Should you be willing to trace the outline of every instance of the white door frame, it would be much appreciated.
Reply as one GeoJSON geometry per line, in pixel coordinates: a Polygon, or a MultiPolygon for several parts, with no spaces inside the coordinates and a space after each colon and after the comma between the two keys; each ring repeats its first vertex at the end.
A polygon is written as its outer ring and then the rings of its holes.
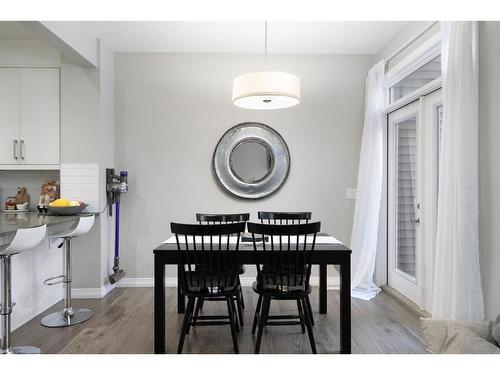
{"type": "Polygon", "coordinates": [[[390,140],[392,124],[417,115],[417,201],[419,205],[417,213],[420,223],[417,227],[417,245],[416,260],[417,264],[415,280],[398,271],[404,279],[402,287],[398,291],[413,301],[423,310],[432,311],[432,301],[434,270],[434,254],[437,213],[439,138],[438,109],[442,105],[441,88],[395,111],[387,116],[388,129],[387,146],[386,150],[388,161],[386,170],[387,182],[386,194],[387,198],[387,261],[386,266],[387,284],[391,286],[391,270],[394,260],[390,253],[395,247],[394,241],[395,235],[394,230],[396,226],[390,225],[391,217],[390,212],[394,212],[395,207],[389,198],[391,193],[396,192],[391,184],[391,173],[394,173],[394,149],[390,153],[389,146],[396,144],[390,140]]]}
{"type": "Polygon", "coordinates": [[[427,182],[422,185],[421,225],[422,239],[424,248],[429,250],[423,251],[423,257],[422,262],[423,268],[422,303],[421,308],[429,312],[432,311],[432,303],[434,272],[434,255],[437,219],[438,176],[439,158],[439,133],[438,110],[442,103],[442,96],[441,89],[440,89],[422,98],[422,113],[425,126],[422,136],[422,142],[427,156],[426,160],[422,163],[424,180],[427,182]]]}
{"type": "Polygon", "coordinates": [[[419,219],[420,212],[419,207],[421,200],[420,194],[421,190],[420,183],[422,179],[422,175],[420,155],[422,154],[421,149],[421,130],[422,132],[421,100],[410,104],[390,114],[387,119],[388,125],[388,184],[387,188],[388,196],[388,213],[387,217],[388,221],[388,284],[402,294],[421,307],[422,274],[421,241],[421,236],[420,225],[416,224],[415,253],[415,277],[412,276],[398,269],[396,256],[397,250],[397,218],[398,214],[397,193],[398,189],[396,171],[396,156],[398,145],[396,140],[397,132],[396,125],[414,117],[416,121],[417,154],[416,167],[416,209],[415,220],[419,219]]]}

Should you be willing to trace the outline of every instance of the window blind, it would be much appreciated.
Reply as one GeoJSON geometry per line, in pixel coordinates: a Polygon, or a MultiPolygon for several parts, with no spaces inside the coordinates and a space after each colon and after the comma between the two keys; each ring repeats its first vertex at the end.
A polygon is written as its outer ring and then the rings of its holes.
{"type": "Polygon", "coordinates": [[[403,272],[413,277],[416,275],[416,225],[415,221],[416,213],[416,162],[417,148],[416,118],[412,118],[397,124],[397,161],[396,165],[397,171],[397,256],[397,268],[403,272]]]}

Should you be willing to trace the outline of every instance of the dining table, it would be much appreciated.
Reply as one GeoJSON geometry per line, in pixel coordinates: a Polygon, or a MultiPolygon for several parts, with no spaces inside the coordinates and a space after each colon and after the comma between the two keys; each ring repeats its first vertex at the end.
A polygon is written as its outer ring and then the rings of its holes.
{"type": "MultiPolygon", "coordinates": [[[[336,265],[340,281],[340,354],[351,354],[351,250],[343,243],[327,233],[319,233],[316,238],[315,248],[311,256],[311,263],[319,266],[319,314],[327,314],[327,265],[336,265]]],[[[166,326],[165,265],[178,265],[180,258],[175,236],[172,236],[153,250],[154,258],[154,350],[156,354],[165,353],[166,326]]],[[[253,242],[239,242],[238,259],[241,265],[252,265],[261,264],[266,252],[262,251],[262,242],[257,242],[255,250],[253,242]]],[[[177,289],[177,310],[180,315],[185,312],[185,298],[178,287],[177,289]]],[[[177,273],[179,279],[179,265],[177,273]]],[[[332,347],[331,353],[335,352],[332,347]]]]}

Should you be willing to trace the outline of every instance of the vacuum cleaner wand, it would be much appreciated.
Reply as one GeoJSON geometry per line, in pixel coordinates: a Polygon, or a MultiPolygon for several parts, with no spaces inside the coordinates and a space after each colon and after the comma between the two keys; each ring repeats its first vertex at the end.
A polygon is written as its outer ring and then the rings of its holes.
{"type": "Polygon", "coordinates": [[[112,216],[113,212],[112,207],[115,203],[115,239],[114,258],[113,273],[109,277],[110,283],[114,284],[126,275],[125,274],[124,270],[119,268],[119,244],[120,222],[120,198],[122,193],[126,193],[128,190],[128,173],[125,171],[121,171],[119,176],[114,174],[114,169],[106,169],[106,178],[107,182],[106,186],[107,194],[109,215],[112,216]]]}

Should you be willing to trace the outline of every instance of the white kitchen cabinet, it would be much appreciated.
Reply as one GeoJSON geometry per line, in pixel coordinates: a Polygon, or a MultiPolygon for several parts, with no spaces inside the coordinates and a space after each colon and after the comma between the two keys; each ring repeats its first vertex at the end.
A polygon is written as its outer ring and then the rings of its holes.
{"type": "Polygon", "coordinates": [[[3,68],[0,71],[0,164],[17,164],[19,160],[17,142],[19,142],[19,69],[3,68]]]}
{"type": "Polygon", "coordinates": [[[59,135],[60,131],[59,120],[59,69],[24,68],[20,70],[20,88],[19,92],[20,120],[20,152],[23,164],[59,164],[60,158],[59,135]]]}
{"type": "Polygon", "coordinates": [[[59,68],[0,68],[0,75],[0,164],[0,168],[15,169],[28,169],[53,168],[58,166],[60,162],[60,117],[59,68]]]}

